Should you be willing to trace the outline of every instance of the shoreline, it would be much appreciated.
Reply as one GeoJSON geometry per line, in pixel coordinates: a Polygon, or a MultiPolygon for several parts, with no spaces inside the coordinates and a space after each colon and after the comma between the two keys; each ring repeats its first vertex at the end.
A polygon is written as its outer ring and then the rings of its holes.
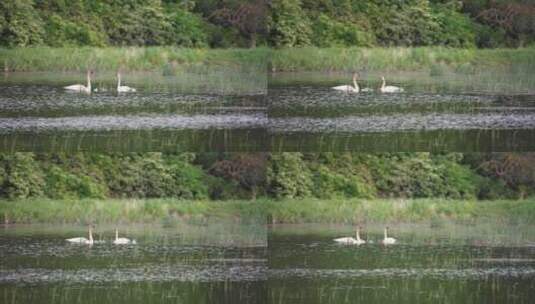
{"type": "Polygon", "coordinates": [[[11,201],[7,200],[0,200],[0,213],[3,224],[68,223],[160,223],[164,224],[176,221],[194,222],[201,223],[214,218],[222,218],[242,222],[252,221],[270,224],[293,224],[314,223],[337,224],[400,222],[434,222],[438,223],[449,220],[465,222],[483,218],[512,223],[535,223],[535,199],[482,201],[467,200],[432,199],[337,199],[321,200],[317,199],[279,200],[259,199],[255,201],[240,200],[222,201],[190,201],[174,199],[102,199],[64,200],[36,199],[11,201]]]}
{"type": "Polygon", "coordinates": [[[535,47],[512,49],[501,48],[497,49],[454,48],[438,47],[338,47],[320,48],[316,47],[282,48],[281,49],[262,47],[251,49],[240,48],[222,49],[198,49],[171,47],[66,47],[62,48],[42,47],[19,48],[0,48],[0,62],[4,71],[80,71],[89,68],[97,70],[114,70],[121,68],[130,71],[147,71],[162,70],[166,72],[190,68],[225,67],[232,69],[256,69],[260,71],[271,72],[310,71],[327,72],[359,70],[368,71],[408,71],[431,70],[435,72],[449,70],[461,73],[472,73],[479,68],[509,68],[513,66],[528,70],[534,66],[535,47]]]}

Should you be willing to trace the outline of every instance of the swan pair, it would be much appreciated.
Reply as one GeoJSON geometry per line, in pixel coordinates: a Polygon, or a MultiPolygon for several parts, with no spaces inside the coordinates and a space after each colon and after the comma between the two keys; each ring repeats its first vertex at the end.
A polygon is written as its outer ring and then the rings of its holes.
{"type": "MultiPolygon", "coordinates": [[[[64,87],[65,90],[75,92],[79,92],[89,94],[91,93],[91,76],[94,72],[92,70],[88,70],[86,75],[87,79],[87,85],[77,84],[64,87]]],[[[117,81],[118,79],[117,88],[117,92],[136,92],[136,89],[132,87],[126,86],[121,85],[121,75],[118,71],[117,76],[117,81]]],[[[95,89],[96,92],[99,89],[95,89]]]]}
{"type": "MultiPolygon", "coordinates": [[[[358,77],[358,73],[354,73],[353,76],[353,86],[349,85],[344,85],[332,87],[332,89],[340,91],[342,91],[350,93],[369,92],[373,92],[373,89],[369,88],[360,89],[360,88],[357,82],[358,77]]],[[[404,92],[404,89],[400,87],[394,86],[388,86],[386,85],[386,81],[384,76],[381,77],[382,81],[382,85],[379,89],[380,92],[385,93],[399,93],[404,92]]]]}
{"type": "MultiPolygon", "coordinates": [[[[78,237],[66,239],[67,242],[72,243],[91,245],[101,243],[105,243],[105,241],[95,241],[93,238],[92,232],[92,228],[90,225],[89,230],[89,237],[88,239],[84,237],[78,237]]],[[[119,238],[118,233],[118,229],[116,229],[115,232],[115,239],[111,243],[119,245],[124,244],[136,244],[136,242],[137,241],[126,238],[119,238]]]]}
{"type": "MultiPolygon", "coordinates": [[[[356,232],[356,238],[350,237],[346,237],[338,238],[334,239],[334,241],[340,244],[353,245],[359,245],[367,243],[366,242],[366,241],[361,239],[359,233],[359,227],[357,227],[356,232]]],[[[382,244],[386,245],[393,244],[394,244],[398,241],[394,238],[390,237],[388,237],[388,227],[385,227],[384,232],[384,238],[379,242],[382,244]]]]}

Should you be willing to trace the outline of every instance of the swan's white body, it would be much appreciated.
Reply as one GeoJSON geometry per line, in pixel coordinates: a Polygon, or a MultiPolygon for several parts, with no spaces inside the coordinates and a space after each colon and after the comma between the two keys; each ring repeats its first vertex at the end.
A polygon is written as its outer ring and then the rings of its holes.
{"type": "Polygon", "coordinates": [[[136,92],[136,89],[132,87],[126,86],[121,86],[121,77],[120,73],[117,73],[118,82],[117,87],[117,92],[136,92]]]}
{"type": "Polygon", "coordinates": [[[357,74],[353,74],[353,86],[349,85],[344,85],[332,87],[332,89],[340,91],[342,91],[350,93],[359,93],[360,89],[357,82],[357,74]]]}
{"type": "Polygon", "coordinates": [[[341,244],[354,245],[358,245],[365,244],[366,242],[366,241],[361,239],[359,234],[359,230],[357,227],[356,234],[356,238],[349,237],[345,237],[339,238],[334,239],[334,241],[341,244]]]}
{"type": "Polygon", "coordinates": [[[404,89],[400,87],[394,86],[386,86],[386,83],[384,75],[382,78],[382,85],[380,89],[381,92],[384,93],[399,93],[404,91],[404,89]]]}
{"type": "Polygon", "coordinates": [[[113,244],[119,245],[124,244],[136,244],[136,242],[135,240],[131,240],[127,238],[119,238],[118,235],[118,231],[116,228],[115,233],[115,241],[114,239],[113,244]]]}
{"type": "Polygon", "coordinates": [[[81,84],[77,84],[64,87],[65,90],[74,92],[91,93],[91,76],[90,78],[91,71],[88,70],[87,73],[87,85],[85,86],[81,84]]]}
{"type": "Polygon", "coordinates": [[[381,242],[381,243],[386,245],[390,244],[394,244],[398,241],[394,238],[390,237],[388,237],[387,232],[388,232],[388,228],[385,228],[384,231],[384,238],[381,242]]]}
{"type": "Polygon", "coordinates": [[[92,230],[93,229],[89,228],[89,239],[88,239],[84,237],[79,237],[66,239],[66,241],[71,243],[86,244],[91,245],[95,243],[92,236],[92,230]]]}

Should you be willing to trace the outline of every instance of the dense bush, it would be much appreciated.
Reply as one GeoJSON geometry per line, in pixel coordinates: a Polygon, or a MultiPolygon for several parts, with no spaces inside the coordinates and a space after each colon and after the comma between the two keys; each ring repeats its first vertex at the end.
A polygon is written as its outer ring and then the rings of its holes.
{"type": "Polygon", "coordinates": [[[183,199],[254,199],[258,196],[267,196],[277,198],[298,198],[315,197],[324,199],[339,198],[372,198],[381,197],[478,199],[524,198],[535,194],[535,154],[502,153],[494,154],[462,154],[396,153],[374,154],[346,153],[263,153],[249,154],[201,153],[164,154],[159,153],[97,154],[90,153],[68,154],[48,154],[17,153],[13,154],[0,154],[0,197],[14,199],[33,197],[47,197],[56,199],[101,198],[150,198],[173,197],[183,199]]]}
{"type": "MultiPolygon", "coordinates": [[[[518,167],[510,170],[523,178],[509,178],[505,176],[490,175],[480,168],[476,169],[470,167],[462,154],[397,153],[377,154],[346,154],[318,153],[302,155],[298,153],[273,154],[267,170],[270,182],[268,191],[275,198],[313,196],[319,198],[354,197],[366,198],[381,197],[429,198],[438,197],[457,199],[487,199],[525,197],[532,194],[526,190],[533,185],[534,178],[525,170],[518,167]]],[[[484,166],[486,158],[482,157],[477,163],[484,166]]]]}
{"type": "Polygon", "coordinates": [[[310,45],[312,37],[311,23],[307,16],[302,12],[300,0],[275,0],[272,4],[271,15],[268,21],[268,25],[270,41],[272,45],[276,46],[295,47],[299,46],[310,45]]]}
{"type": "Polygon", "coordinates": [[[375,36],[359,28],[359,26],[350,22],[343,22],[332,19],[324,14],[320,14],[315,20],[312,25],[313,38],[313,44],[320,47],[341,46],[373,46],[375,43],[375,36]]]}
{"type": "Polygon", "coordinates": [[[43,23],[33,6],[33,1],[29,0],[4,0],[0,2],[0,45],[7,46],[20,46],[37,45],[43,43],[43,23]]]}
{"type": "Polygon", "coordinates": [[[271,195],[272,195],[278,198],[290,198],[310,196],[312,191],[312,175],[303,159],[303,155],[300,153],[282,153],[278,154],[273,154],[270,160],[270,164],[267,170],[267,178],[271,195]]]}
{"type": "Polygon", "coordinates": [[[0,155],[0,167],[2,168],[0,171],[4,175],[0,179],[2,183],[0,186],[0,194],[5,197],[12,198],[24,198],[34,196],[39,196],[43,195],[45,184],[43,173],[36,162],[32,153],[18,153],[11,155],[0,155]]]}
{"type": "Polygon", "coordinates": [[[128,0],[109,1],[99,0],[0,0],[0,46],[11,46],[47,45],[54,46],[81,45],[101,46],[110,45],[176,45],[186,47],[248,47],[266,44],[279,47],[314,46],[344,46],[441,45],[455,47],[472,47],[525,46],[535,42],[535,4],[528,1],[467,0],[463,1],[447,0],[270,0],[195,0],[160,0],[136,1],[128,0]]]}

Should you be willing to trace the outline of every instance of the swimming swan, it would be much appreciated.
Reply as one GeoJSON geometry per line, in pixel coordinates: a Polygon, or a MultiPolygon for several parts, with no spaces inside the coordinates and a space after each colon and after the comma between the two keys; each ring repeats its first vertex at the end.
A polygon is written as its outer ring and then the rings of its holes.
{"type": "Polygon", "coordinates": [[[65,90],[75,92],[83,92],[89,94],[91,93],[91,74],[94,73],[90,70],[87,70],[87,76],[86,74],[87,80],[87,85],[85,86],[81,84],[77,84],[64,87],[65,90]]]}
{"type": "Polygon", "coordinates": [[[117,86],[117,92],[136,92],[136,89],[132,87],[126,86],[121,86],[121,76],[119,72],[117,74],[118,83],[117,86]]]}
{"type": "Polygon", "coordinates": [[[92,233],[92,229],[93,228],[89,227],[89,239],[87,239],[84,237],[79,237],[66,239],[66,241],[71,243],[86,244],[91,245],[95,243],[93,239],[92,233]]]}
{"type": "Polygon", "coordinates": [[[113,244],[118,244],[116,245],[125,244],[136,244],[136,242],[135,240],[131,240],[127,238],[119,238],[118,235],[118,231],[116,228],[115,233],[115,241],[114,239],[113,244]]]}
{"type": "Polygon", "coordinates": [[[388,237],[387,233],[389,228],[387,227],[385,227],[384,232],[384,238],[381,242],[381,243],[386,245],[389,244],[393,244],[397,242],[396,238],[388,237]]]}
{"type": "Polygon", "coordinates": [[[360,89],[357,82],[358,75],[359,74],[355,73],[353,75],[353,86],[349,85],[344,85],[332,87],[332,89],[340,91],[342,91],[350,93],[359,93],[360,89]]]}
{"type": "Polygon", "coordinates": [[[393,93],[404,92],[404,89],[400,87],[394,86],[386,86],[385,76],[382,76],[382,85],[380,89],[381,92],[384,93],[393,93]]]}
{"type": "Polygon", "coordinates": [[[359,229],[357,226],[356,233],[356,238],[349,237],[345,237],[334,239],[335,242],[342,244],[354,245],[358,245],[365,244],[366,242],[366,241],[361,239],[359,233],[359,229]]]}

